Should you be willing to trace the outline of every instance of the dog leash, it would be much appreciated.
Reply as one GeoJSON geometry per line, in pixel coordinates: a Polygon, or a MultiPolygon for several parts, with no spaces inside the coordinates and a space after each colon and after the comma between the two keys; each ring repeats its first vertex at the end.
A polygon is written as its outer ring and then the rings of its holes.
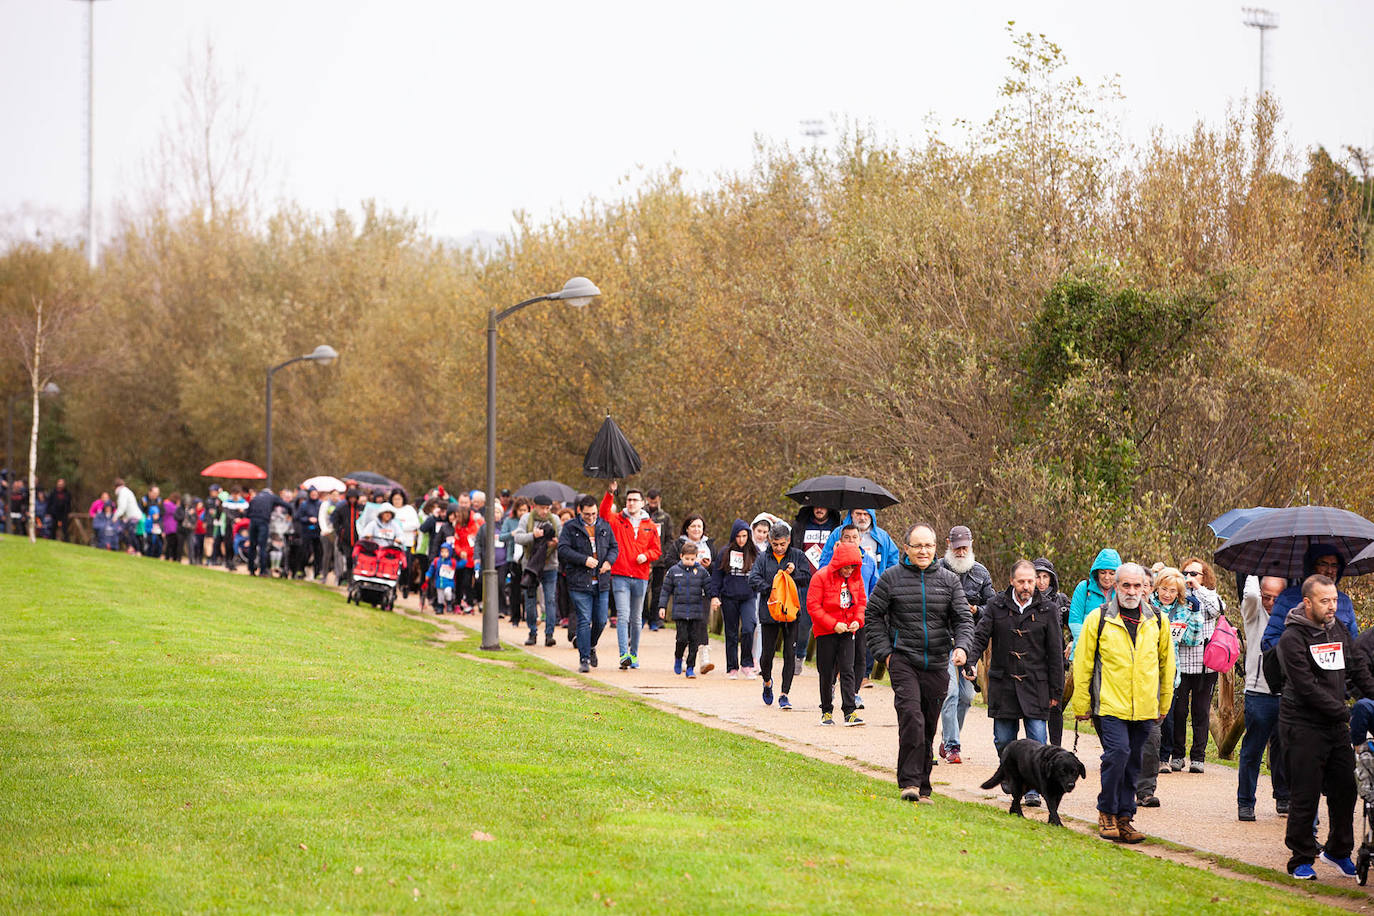
{"type": "Polygon", "coordinates": [[[1076,756],[1079,739],[1079,721],[1075,716],[1074,726],[1075,724],[1074,733],[1074,739],[1073,752],[1076,756]]]}

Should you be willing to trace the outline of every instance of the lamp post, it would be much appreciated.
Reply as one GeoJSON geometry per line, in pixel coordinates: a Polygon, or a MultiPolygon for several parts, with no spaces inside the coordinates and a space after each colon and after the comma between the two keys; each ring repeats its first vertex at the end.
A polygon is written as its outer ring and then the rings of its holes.
{"type": "Polygon", "coordinates": [[[272,432],[273,381],[275,373],[286,366],[302,361],[311,361],[321,365],[327,365],[339,357],[337,351],[329,345],[320,344],[311,353],[290,359],[266,370],[266,421],[265,425],[266,443],[265,468],[266,477],[265,485],[269,492],[272,488],[273,455],[272,432]]]}
{"type": "Polygon", "coordinates": [[[494,507],[499,502],[496,497],[495,442],[496,436],[495,411],[497,326],[501,321],[525,307],[547,300],[559,300],[575,307],[584,307],[602,293],[587,277],[572,277],[559,292],[528,299],[498,312],[495,308],[489,310],[487,330],[486,491],[492,501],[487,520],[488,530],[483,546],[482,567],[483,599],[482,650],[500,651],[497,571],[495,567],[495,544],[494,507]]]}

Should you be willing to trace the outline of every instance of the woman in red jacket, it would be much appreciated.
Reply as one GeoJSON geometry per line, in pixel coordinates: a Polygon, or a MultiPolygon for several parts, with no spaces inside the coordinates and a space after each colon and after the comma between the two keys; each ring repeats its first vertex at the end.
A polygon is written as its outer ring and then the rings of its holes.
{"type": "Polygon", "coordinates": [[[862,558],[856,545],[842,542],[836,546],[830,563],[811,577],[806,603],[816,641],[815,649],[820,690],[821,725],[833,725],[833,693],[837,670],[841,688],[841,702],[845,726],[863,725],[863,720],[856,715],[854,669],[855,633],[863,627],[867,599],[861,573],[862,558]]]}

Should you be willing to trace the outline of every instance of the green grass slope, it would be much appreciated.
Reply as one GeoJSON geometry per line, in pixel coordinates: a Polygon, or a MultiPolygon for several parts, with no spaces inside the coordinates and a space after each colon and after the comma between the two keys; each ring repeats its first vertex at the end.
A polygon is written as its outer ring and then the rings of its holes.
{"type": "Polygon", "coordinates": [[[535,670],[492,665],[464,656],[474,644],[435,645],[426,625],[344,603],[341,597],[302,583],[258,580],[48,543],[34,546],[10,537],[0,539],[0,904],[3,911],[514,912],[859,912],[924,910],[965,913],[1104,912],[1300,912],[1317,906],[1304,898],[1162,862],[1081,835],[1011,818],[995,808],[944,801],[917,809],[896,801],[894,786],[749,739],[694,725],[628,698],[608,697],[555,684],[535,670]]]}

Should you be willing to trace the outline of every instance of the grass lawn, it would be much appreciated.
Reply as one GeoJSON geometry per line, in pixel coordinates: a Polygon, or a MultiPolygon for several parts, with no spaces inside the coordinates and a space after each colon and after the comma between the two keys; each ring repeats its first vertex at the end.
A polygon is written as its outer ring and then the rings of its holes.
{"type": "Polygon", "coordinates": [[[504,667],[473,659],[475,641],[436,646],[427,625],[360,607],[306,583],[258,580],[57,544],[0,538],[0,909],[8,912],[163,911],[397,911],[858,912],[927,910],[958,913],[1122,912],[1305,912],[1319,907],[1306,898],[1163,862],[1077,834],[1009,818],[1003,810],[948,801],[917,808],[898,802],[894,785],[655,711],[639,701],[555,685],[532,666],[504,667]]]}

